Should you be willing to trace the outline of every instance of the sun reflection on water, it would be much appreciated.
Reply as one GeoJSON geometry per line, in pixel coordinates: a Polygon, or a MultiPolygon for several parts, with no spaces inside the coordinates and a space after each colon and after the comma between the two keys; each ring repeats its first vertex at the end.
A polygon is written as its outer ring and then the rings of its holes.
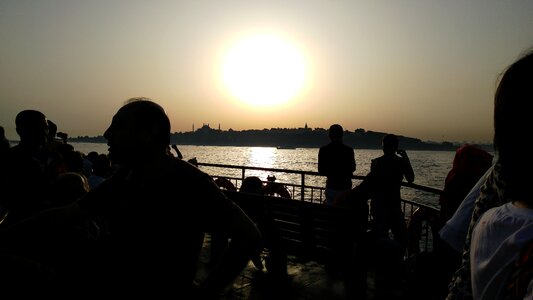
{"type": "MultiPolygon", "coordinates": [[[[276,148],[272,147],[248,147],[248,156],[246,165],[251,166],[259,166],[265,168],[274,168],[276,164],[277,155],[276,148]]],[[[272,173],[267,171],[253,170],[248,170],[246,173],[246,177],[251,176],[256,176],[264,181],[268,178],[266,177],[272,173]]]]}

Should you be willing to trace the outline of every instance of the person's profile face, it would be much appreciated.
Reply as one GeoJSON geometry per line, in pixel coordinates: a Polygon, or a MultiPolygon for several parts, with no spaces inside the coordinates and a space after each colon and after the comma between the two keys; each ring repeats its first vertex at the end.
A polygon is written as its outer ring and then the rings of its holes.
{"type": "Polygon", "coordinates": [[[114,163],[124,164],[129,162],[132,156],[135,151],[137,142],[135,137],[134,122],[130,117],[126,110],[120,109],[115,115],[112,120],[111,124],[105,132],[104,135],[108,142],[109,150],[109,157],[114,163]]]}

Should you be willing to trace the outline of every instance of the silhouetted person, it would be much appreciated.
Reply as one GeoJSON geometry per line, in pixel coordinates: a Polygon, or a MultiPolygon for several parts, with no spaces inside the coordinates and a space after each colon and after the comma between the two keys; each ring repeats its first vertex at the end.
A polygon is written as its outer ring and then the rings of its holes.
{"type": "Polygon", "coordinates": [[[459,266],[461,262],[461,253],[452,248],[446,243],[442,241],[438,232],[442,227],[453,215],[463,200],[478,181],[487,171],[491,167],[493,155],[475,145],[465,144],[457,149],[453,161],[453,165],[446,177],[443,192],[440,196],[439,200],[440,208],[440,215],[437,221],[432,225],[433,239],[433,253],[425,255],[433,261],[427,263],[433,267],[427,269],[429,274],[421,274],[427,281],[426,288],[442,299],[447,293],[447,286],[453,274],[459,266]]]}
{"type": "Polygon", "coordinates": [[[29,216],[45,208],[44,202],[46,199],[50,184],[53,177],[47,170],[49,157],[47,149],[48,133],[48,127],[47,120],[44,114],[35,110],[23,110],[17,114],[15,122],[16,126],[16,130],[21,142],[9,149],[8,153],[0,159],[0,191],[12,191],[0,200],[0,205],[7,208],[9,212],[6,222],[8,223],[15,222],[21,219],[29,216]]]}
{"type": "Polygon", "coordinates": [[[492,164],[492,155],[486,151],[474,145],[467,144],[458,148],[454,157],[452,168],[446,176],[443,192],[439,199],[441,218],[441,222],[444,223],[453,215],[462,201],[475,184],[490,167],[492,164]]]}
{"type": "Polygon", "coordinates": [[[99,241],[99,263],[92,266],[95,276],[85,276],[86,285],[85,290],[99,297],[103,295],[127,297],[173,298],[187,295],[192,299],[214,298],[238,276],[252,256],[261,250],[261,236],[256,226],[243,211],[223,194],[208,175],[188,163],[166,154],[170,136],[170,122],[162,107],[148,99],[141,98],[131,100],[116,113],[104,136],[108,141],[110,159],[121,167],[111,177],[72,205],[54,210],[48,210],[25,222],[17,224],[6,233],[20,237],[22,232],[30,228],[49,231],[79,221],[80,216],[98,218],[101,230],[99,241]],[[197,266],[205,232],[213,232],[232,239],[229,246],[220,260],[199,284],[195,284],[197,266]]]}
{"type": "Polygon", "coordinates": [[[383,137],[382,142],[383,155],[372,160],[370,171],[368,175],[372,188],[370,209],[372,217],[372,230],[377,236],[388,239],[390,230],[403,251],[405,251],[407,244],[407,231],[405,217],[401,207],[401,184],[404,178],[410,183],[414,181],[415,176],[409,159],[405,150],[399,150],[399,144],[398,137],[393,134],[388,134],[383,137]]]}
{"type": "Polygon", "coordinates": [[[472,208],[466,206],[467,212],[472,211],[469,224],[462,224],[468,227],[462,263],[451,282],[447,299],[532,299],[531,289],[533,274],[531,256],[518,260],[519,255],[523,248],[533,241],[533,208],[531,186],[533,179],[533,160],[530,147],[524,144],[524,138],[531,134],[531,111],[529,103],[533,96],[533,50],[527,54],[509,66],[502,76],[494,97],[494,146],[496,162],[489,175],[486,177],[472,208]],[[516,285],[511,289],[505,288],[509,281],[521,277],[513,278],[513,268],[516,260],[530,267],[521,279],[522,285],[516,285]]]}
{"type": "Polygon", "coordinates": [[[242,182],[241,186],[239,190],[241,192],[259,194],[263,194],[263,190],[264,186],[263,183],[259,177],[255,176],[247,176],[242,182]]]}
{"type": "Polygon", "coordinates": [[[286,186],[282,183],[278,182],[276,182],[276,177],[273,175],[268,175],[267,177],[267,181],[266,185],[264,185],[262,192],[266,195],[270,195],[272,196],[277,195],[280,197],[284,198],[291,199],[292,197],[289,191],[286,186]]]}
{"type": "Polygon", "coordinates": [[[343,135],[343,128],[338,123],[330,126],[328,133],[331,142],[319,149],[318,158],[318,173],[327,177],[326,182],[325,196],[327,205],[332,205],[335,198],[350,190],[352,186],[352,179],[353,173],[356,169],[356,165],[353,148],[350,147],[344,144],[342,139],[343,135]]]}

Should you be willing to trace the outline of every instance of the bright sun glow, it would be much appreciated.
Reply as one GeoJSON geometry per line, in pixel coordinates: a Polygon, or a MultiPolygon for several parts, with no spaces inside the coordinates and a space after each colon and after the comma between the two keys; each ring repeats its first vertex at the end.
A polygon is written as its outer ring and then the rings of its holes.
{"type": "Polygon", "coordinates": [[[265,35],[256,35],[240,41],[231,48],[223,63],[223,79],[225,85],[235,97],[253,106],[265,107],[278,105],[294,98],[303,87],[305,82],[305,65],[303,56],[297,49],[288,43],[276,37],[265,35]]]}

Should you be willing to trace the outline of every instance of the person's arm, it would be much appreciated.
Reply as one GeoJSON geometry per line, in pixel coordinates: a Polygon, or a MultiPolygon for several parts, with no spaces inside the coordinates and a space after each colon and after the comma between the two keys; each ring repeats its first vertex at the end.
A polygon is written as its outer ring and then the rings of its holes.
{"type": "Polygon", "coordinates": [[[398,150],[397,152],[400,156],[402,159],[404,166],[404,174],[405,178],[408,183],[412,183],[414,181],[415,177],[415,175],[411,164],[408,156],[405,150],[398,150]]]}
{"type": "Polygon", "coordinates": [[[177,158],[179,159],[183,159],[183,156],[176,145],[177,144],[172,144],[172,149],[174,149],[175,150],[177,154],[177,158]]]}
{"type": "Polygon", "coordinates": [[[326,175],[326,165],[325,161],[324,152],[322,149],[319,149],[318,158],[318,173],[321,175],[326,175]]]}
{"type": "Polygon", "coordinates": [[[206,229],[213,234],[227,237],[231,241],[228,248],[215,266],[206,277],[204,281],[200,283],[196,291],[204,296],[217,294],[224,290],[239,275],[250,260],[252,256],[258,254],[262,249],[262,237],[260,232],[255,223],[245,214],[243,210],[221,192],[214,182],[209,181],[199,187],[202,191],[202,199],[206,202],[201,205],[205,210],[205,215],[206,229]]]}
{"type": "Polygon", "coordinates": [[[65,206],[53,208],[39,212],[35,215],[7,226],[0,227],[0,244],[7,245],[9,248],[16,249],[32,243],[37,243],[50,234],[56,232],[75,226],[83,224],[84,216],[77,201],[73,203],[65,206]]]}
{"type": "Polygon", "coordinates": [[[214,268],[208,275],[203,282],[200,283],[199,288],[204,293],[214,295],[220,292],[235,280],[235,279],[242,271],[248,263],[253,255],[260,253],[262,249],[262,240],[260,232],[254,222],[239,208],[235,205],[236,209],[231,214],[225,216],[226,228],[225,232],[230,240],[229,246],[219,261],[214,268]]]}
{"type": "Polygon", "coordinates": [[[351,152],[351,154],[350,159],[351,157],[350,164],[350,172],[353,174],[355,172],[356,168],[355,153],[352,147],[351,152]]]}

